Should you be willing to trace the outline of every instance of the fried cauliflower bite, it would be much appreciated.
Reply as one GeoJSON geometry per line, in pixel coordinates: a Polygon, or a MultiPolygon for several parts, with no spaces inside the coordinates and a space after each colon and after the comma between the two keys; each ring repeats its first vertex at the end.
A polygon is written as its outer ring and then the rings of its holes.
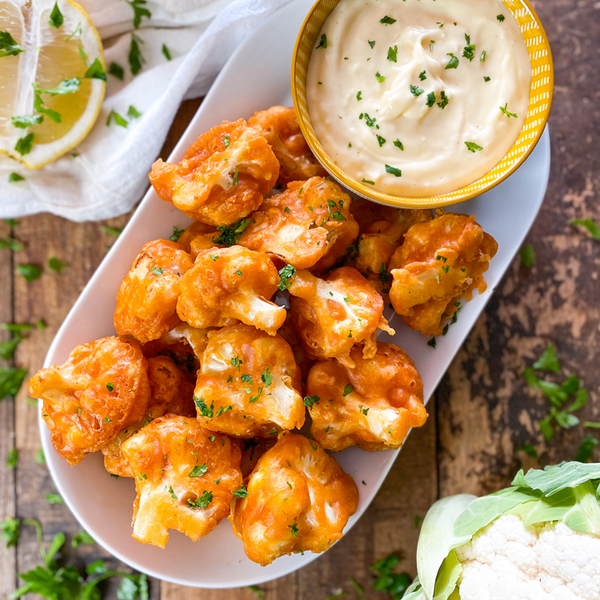
{"type": "Polygon", "coordinates": [[[166,163],[159,159],[155,162],[149,175],[150,181],[160,198],[173,204],[191,218],[209,225],[228,225],[246,217],[262,203],[263,197],[276,183],[279,175],[279,164],[265,137],[255,129],[248,127],[244,119],[233,122],[225,121],[199,137],[186,153],[182,161],[176,164],[166,163]]]}
{"type": "Polygon", "coordinates": [[[438,335],[442,333],[444,320],[456,312],[455,303],[464,296],[469,302],[475,289],[482,293],[487,287],[483,276],[498,248],[496,241],[482,229],[473,216],[445,213],[430,221],[414,224],[404,236],[404,242],[393,255],[389,266],[393,279],[389,297],[394,308],[408,326],[426,335],[438,335]]]}
{"type": "Polygon", "coordinates": [[[274,446],[277,441],[276,438],[258,438],[242,439],[242,450],[241,469],[243,477],[247,478],[254,469],[261,456],[268,450],[274,446]]]}
{"type": "Polygon", "coordinates": [[[151,398],[143,420],[128,426],[107,444],[102,450],[105,468],[109,473],[123,477],[130,477],[134,476],[121,450],[122,444],[155,418],[171,413],[194,418],[196,413],[193,398],[194,385],[183,376],[179,369],[171,359],[165,356],[158,356],[148,359],[148,369],[147,369],[151,392],[151,398]]]}
{"type": "Polygon", "coordinates": [[[354,264],[359,271],[367,276],[380,292],[389,293],[391,278],[388,272],[388,264],[398,245],[402,243],[403,236],[414,223],[427,221],[433,218],[433,212],[429,210],[410,210],[394,209],[396,212],[386,219],[375,221],[365,228],[359,237],[356,246],[356,252],[354,258],[354,264]]]}
{"type": "Polygon", "coordinates": [[[201,427],[196,419],[169,414],[152,421],[127,440],[121,448],[135,479],[137,495],[134,505],[133,524],[133,537],[138,541],[164,548],[169,538],[169,529],[174,529],[196,541],[208,533],[223,519],[229,515],[233,493],[241,488],[242,478],[240,468],[241,452],[237,444],[224,436],[216,436],[201,427]]]}
{"type": "Polygon", "coordinates": [[[270,335],[274,335],[286,319],[286,309],[268,301],[277,291],[280,280],[278,272],[271,260],[266,254],[252,251],[240,246],[233,246],[228,248],[205,250],[199,254],[194,265],[181,280],[181,295],[177,303],[177,313],[181,319],[197,329],[230,325],[239,321],[265,331],[270,335]]]}
{"type": "Polygon", "coordinates": [[[183,275],[193,266],[192,257],[176,243],[159,239],[145,244],[119,288],[114,319],[115,329],[119,335],[131,335],[142,343],[157,339],[176,325],[180,320],[176,313],[176,306],[180,291],[180,286],[183,275]]]}
{"type": "Polygon", "coordinates": [[[122,430],[141,419],[146,411],[150,397],[150,387],[147,371],[147,363],[136,341],[110,337],[77,346],[71,353],[66,363],[60,366],[53,365],[37,372],[28,384],[31,397],[42,399],[43,405],[42,416],[50,432],[51,441],[57,453],[72,465],[79,463],[86,454],[94,452],[105,446],[122,430]]]}
{"type": "Polygon", "coordinates": [[[335,358],[352,369],[354,362],[350,355],[352,348],[356,345],[363,344],[362,353],[366,358],[373,357],[377,351],[375,339],[377,328],[381,329],[391,334],[395,333],[383,316],[384,303],[381,296],[369,281],[364,278],[356,269],[349,267],[342,267],[331,272],[327,279],[319,279],[306,270],[297,273],[289,288],[292,318],[297,332],[309,354],[319,359],[335,358]]]}
{"type": "Polygon", "coordinates": [[[376,356],[366,360],[357,348],[352,351],[351,356],[356,366],[352,370],[334,360],[316,363],[312,368],[307,379],[306,400],[312,420],[310,433],[326,450],[339,451],[351,446],[358,446],[365,450],[371,451],[400,448],[410,428],[423,426],[428,416],[423,405],[423,384],[414,364],[402,349],[392,343],[378,343],[376,356]]]}
{"type": "Polygon", "coordinates": [[[301,132],[294,108],[274,106],[266,110],[255,112],[254,116],[248,120],[248,125],[261,132],[267,140],[280,164],[279,182],[285,184],[294,181],[306,180],[314,176],[327,176],[326,172],[318,162],[312,153],[301,132]]]}
{"type": "Polygon", "coordinates": [[[238,243],[253,250],[265,252],[284,261],[298,269],[312,269],[317,271],[329,268],[340,258],[347,253],[348,248],[357,236],[359,227],[349,210],[351,199],[337,183],[321,177],[314,177],[306,181],[291,182],[285,191],[267,198],[257,212],[252,215],[253,221],[242,234],[238,243]]]}
{"type": "Polygon", "coordinates": [[[232,520],[234,532],[243,540],[246,554],[253,561],[265,566],[281,556],[302,551],[322,553],[340,538],[349,518],[356,510],[358,503],[358,492],[352,477],[344,472],[334,458],[330,456],[316,443],[298,434],[287,433],[281,436],[275,446],[262,455],[248,480],[246,498],[236,498],[233,509],[232,520]]]}
{"type": "Polygon", "coordinates": [[[290,346],[279,335],[271,336],[250,326],[239,324],[208,332],[208,346],[203,355],[194,394],[199,420],[204,427],[230,435],[247,438],[256,436],[265,437],[275,435],[282,430],[289,430],[302,427],[305,419],[305,409],[300,391],[300,373],[290,346]]]}

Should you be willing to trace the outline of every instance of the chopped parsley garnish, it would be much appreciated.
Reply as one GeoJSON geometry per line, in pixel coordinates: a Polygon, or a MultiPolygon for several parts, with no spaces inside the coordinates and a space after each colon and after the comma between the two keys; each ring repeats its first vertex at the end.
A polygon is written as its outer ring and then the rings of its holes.
{"type": "Polygon", "coordinates": [[[381,136],[378,133],[376,136],[379,146],[380,147],[381,147],[386,143],[386,139],[381,136]]]}
{"type": "Polygon", "coordinates": [[[354,390],[354,386],[353,386],[350,384],[346,384],[343,390],[343,392],[342,394],[344,397],[348,395],[354,390]]]}
{"type": "Polygon", "coordinates": [[[292,525],[287,526],[291,529],[291,533],[293,537],[299,537],[298,523],[295,523],[292,525]]]}
{"type": "Polygon", "coordinates": [[[77,76],[72,78],[62,80],[57,87],[47,89],[35,88],[37,92],[50,94],[51,96],[60,95],[64,95],[73,93],[78,91],[80,84],[80,80],[77,76]]]}
{"type": "Polygon", "coordinates": [[[246,485],[242,485],[239,489],[233,492],[233,495],[239,498],[244,498],[248,496],[248,493],[246,485]]]}
{"type": "Polygon", "coordinates": [[[172,60],[171,52],[170,51],[166,44],[162,44],[162,50],[161,50],[163,54],[168,61],[172,60]]]}
{"type": "Polygon", "coordinates": [[[532,366],[533,369],[543,370],[555,372],[559,372],[561,367],[556,352],[554,345],[550,342],[545,349],[542,355],[532,366]]]}
{"type": "Polygon", "coordinates": [[[364,183],[371,185],[374,185],[374,181],[367,180],[363,178],[361,181],[364,183]]]}
{"type": "Polygon", "coordinates": [[[128,4],[133,8],[134,12],[134,18],[133,23],[135,29],[138,29],[141,23],[142,18],[145,17],[149,19],[152,15],[150,11],[143,6],[146,4],[146,0],[127,0],[128,4]]]}
{"type": "Polygon", "coordinates": [[[238,269],[238,270],[235,271],[235,274],[239,276],[242,276],[243,275],[242,271],[238,269]]]}
{"type": "Polygon", "coordinates": [[[587,218],[582,220],[580,219],[574,220],[570,222],[571,227],[572,226],[580,225],[584,227],[589,231],[592,236],[594,240],[600,241],[600,227],[593,219],[587,218]]]}
{"type": "Polygon", "coordinates": [[[227,148],[230,146],[230,135],[228,134],[224,134],[222,140],[223,138],[223,142],[226,149],[227,148]]]}
{"type": "Polygon", "coordinates": [[[208,507],[213,500],[213,493],[209,491],[204,490],[202,496],[197,497],[193,502],[191,499],[187,499],[188,507],[194,510],[201,508],[204,509],[208,508],[208,507]]]}
{"type": "Polygon", "coordinates": [[[366,416],[368,415],[369,409],[370,408],[363,408],[363,405],[358,405],[358,408],[363,415],[366,416]]]}
{"type": "Polygon", "coordinates": [[[9,452],[6,459],[6,465],[8,469],[13,469],[17,466],[18,460],[19,451],[15,448],[12,448],[9,452]]]}
{"type": "Polygon", "coordinates": [[[42,273],[42,269],[36,265],[30,264],[18,264],[16,267],[18,274],[20,275],[29,283],[40,277],[42,273]]]}
{"type": "Polygon", "coordinates": [[[221,225],[217,226],[217,230],[221,233],[212,239],[213,243],[229,247],[236,244],[239,238],[251,222],[251,218],[246,218],[230,225],[221,225]]]}
{"type": "Polygon", "coordinates": [[[443,110],[448,104],[449,103],[449,99],[446,94],[443,90],[440,95],[440,102],[437,103],[437,106],[441,108],[443,110]]]}
{"type": "Polygon", "coordinates": [[[47,493],[46,495],[46,499],[49,504],[64,504],[64,501],[60,495],[55,493],[47,493]]]}
{"type": "Polygon", "coordinates": [[[480,62],[484,63],[486,59],[486,55],[487,51],[486,50],[482,51],[482,52],[480,56],[480,62]]]}
{"type": "Polygon", "coordinates": [[[321,34],[320,40],[318,45],[316,47],[317,49],[320,48],[326,49],[328,46],[326,34],[321,34]]]}
{"type": "Polygon", "coordinates": [[[0,368],[0,400],[1,400],[7,397],[15,397],[17,394],[27,374],[27,369],[23,368],[20,369],[12,367],[0,368]]]}
{"type": "Polygon", "coordinates": [[[508,117],[515,117],[515,119],[518,115],[516,113],[512,113],[507,110],[507,105],[506,103],[504,107],[499,107],[500,111],[508,117]]]}
{"type": "Polygon", "coordinates": [[[379,83],[383,83],[385,80],[386,79],[384,75],[383,77],[379,72],[376,72],[375,76],[379,83]]]}
{"type": "Polygon", "coordinates": [[[187,476],[191,478],[195,477],[199,477],[203,475],[208,471],[207,464],[208,463],[203,463],[205,464],[193,466],[193,468],[187,476]]]}
{"type": "Polygon", "coordinates": [[[364,118],[366,123],[368,127],[374,127],[374,125],[377,119],[376,118],[372,118],[366,113],[361,113],[359,116],[359,120],[361,120],[364,118]]]}
{"type": "Polygon", "coordinates": [[[139,112],[133,105],[129,105],[127,116],[131,118],[138,118],[143,114],[139,112]]]}
{"type": "Polygon", "coordinates": [[[484,147],[482,147],[477,144],[473,142],[465,141],[464,143],[470,152],[474,153],[477,151],[482,151],[484,147]]]}
{"type": "Polygon", "coordinates": [[[8,56],[15,56],[22,52],[26,52],[22,47],[18,45],[16,41],[11,35],[8,31],[0,31],[0,58],[8,56]]]}
{"type": "Polygon", "coordinates": [[[312,395],[314,396],[305,396],[304,399],[304,405],[310,408],[311,408],[315,405],[313,404],[318,404],[320,401],[320,397],[316,395],[312,395]]]}
{"type": "Polygon", "coordinates": [[[451,58],[447,65],[446,64],[445,70],[451,69],[455,69],[458,67],[459,63],[459,59],[454,54],[450,53],[446,55],[451,57],[451,58]]]}
{"type": "Polygon", "coordinates": [[[15,150],[20,153],[18,154],[25,155],[31,151],[35,137],[35,133],[30,133],[25,136],[18,139],[15,146],[15,150]]]}
{"type": "Polygon", "coordinates": [[[486,76],[483,77],[483,78],[485,82],[489,82],[491,79],[490,77],[486,76]]]}
{"type": "Polygon", "coordinates": [[[496,17],[499,22],[503,22],[505,20],[505,16],[502,14],[498,14],[500,15],[496,15],[498,16],[496,17]]]}
{"type": "Polygon", "coordinates": [[[231,365],[238,368],[238,371],[243,362],[239,357],[238,355],[230,360],[231,365]]]}
{"type": "Polygon", "coordinates": [[[242,374],[240,380],[246,383],[250,383],[252,386],[252,379],[251,375],[247,374],[242,374]]]}
{"type": "Polygon", "coordinates": [[[466,58],[471,62],[473,59],[475,55],[476,46],[472,44],[471,43],[469,34],[465,34],[465,39],[467,43],[463,50],[463,54],[462,56],[466,58]]]}
{"type": "Polygon", "coordinates": [[[410,85],[410,92],[416,97],[424,93],[424,90],[415,85],[410,85]]]}
{"type": "Polygon", "coordinates": [[[178,496],[175,493],[172,487],[173,486],[169,486],[168,491],[172,499],[178,500],[178,496]]]}
{"type": "Polygon", "coordinates": [[[106,417],[104,419],[105,423],[107,423],[107,424],[112,422],[112,420],[110,418],[106,417]]]}
{"type": "Polygon", "coordinates": [[[523,267],[530,268],[534,265],[536,259],[536,255],[535,250],[532,244],[528,244],[520,249],[519,252],[521,259],[521,264],[523,267]]]}
{"type": "Polygon", "coordinates": [[[398,139],[393,142],[393,145],[403,151],[404,151],[404,147],[402,142],[398,139]]]}
{"type": "Polygon", "coordinates": [[[50,269],[57,273],[59,273],[67,266],[69,266],[67,264],[62,262],[55,257],[52,257],[48,259],[48,265],[50,269]]]}
{"type": "Polygon", "coordinates": [[[112,120],[114,120],[115,124],[124,128],[127,128],[128,124],[127,120],[114,110],[112,110],[109,114],[106,122],[106,126],[110,126],[112,120]]]}
{"type": "Polygon", "coordinates": [[[434,106],[436,99],[435,92],[430,92],[427,96],[427,100],[426,105],[431,108],[432,107],[434,106]]]}
{"type": "Polygon", "coordinates": [[[194,401],[200,412],[200,416],[208,417],[209,418],[213,418],[214,401],[212,402],[210,407],[208,407],[203,398],[199,398],[195,396],[193,396],[194,401]]]}
{"type": "Polygon", "coordinates": [[[434,51],[433,50],[433,45],[435,44],[435,40],[430,40],[430,52],[434,51]]]}
{"type": "Polygon", "coordinates": [[[426,75],[426,71],[424,69],[419,75],[419,79],[422,81],[426,80],[427,79],[426,75]]]}
{"type": "Polygon", "coordinates": [[[584,463],[588,461],[592,456],[594,447],[600,443],[593,435],[589,434],[582,440],[574,460],[576,461],[584,463]]]}
{"type": "Polygon", "coordinates": [[[380,21],[380,23],[386,25],[390,25],[396,22],[396,19],[394,19],[386,15],[380,21]]]}
{"type": "Polygon", "coordinates": [[[387,60],[393,62],[397,63],[397,55],[398,49],[397,45],[393,47],[389,47],[387,55],[387,60]]]}
{"type": "Polygon", "coordinates": [[[251,403],[256,403],[260,397],[262,393],[264,388],[261,385],[259,388],[258,386],[258,391],[256,395],[249,398],[248,402],[251,403]]]}
{"type": "Polygon", "coordinates": [[[270,367],[268,366],[267,366],[265,371],[261,371],[261,380],[263,384],[267,387],[271,385],[272,383],[272,375],[270,371],[270,367]]]}
{"type": "MultiPolygon", "coordinates": [[[[10,183],[14,183],[22,181],[26,180],[25,179],[25,178],[19,174],[14,172],[9,174],[8,178],[8,182],[10,183]]],[[[21,248],[19,249],[22,249],[22,245],[21,248]]]]}
{"type": "Polygon", "coordinates": [[[393,175],[399,178],[402,174],[401,170],[395,167],[385,164],[385,171],[388,173],[393,175]]]}
{"type": "Polygon", "coordinates": [[[106,384],[106,387],[109,392],[110,392],[114,391],[114,384],[110,382],[106,384]]]}
{"type": "Polygon", "coordinates": [[[155,266],[152,266],[151,268],[151,272],[156,275],[162,275],[164,271],[164,269],[163,268],[159,268],[155,266]]]}
{"type": "Polygon", "coordinates": [[[435,349],[437,344],[436,342],[436,338],[434,337],[427,342],[427,345],[435,349]]]}
{"type": "Polygon", "coordinates": [[[369,46],[373,49],[375,45],[376,41],[368,41],[369,46]]]}
{"type": "Polygon", "coordinates": [[[278,285],[278,289],[282,291],[287,290],[290,286],[294,280],[296,273],[296,268],[292,265],[289,264],[284,266],[281,270],[279,270],[280,281],[278,285]]]}
{"type": "Polygon", "coordinates": [[[184,231],[184,229],[180,229],[176,226],[173,226],[173,232],[169,239],[174,242],[177,242],[184,231]]]}
{"type": "MultiPolygon", "coordinates": [[[[222,406],[218,408],[216,413],[216,417],[218,417],[225,413],[233,410],[233,407],[231,405],[224,407],[222,406]]],[[[223,438],[221,441],[223,446],[224,441],[223,438]]]]}
{"type": "Polygon", "coordinates": [[[236,170],[233,177],[232,183],[234,187],[237,187],[238,185],[239,169],[236,169],[236,170]]]}
{"type": "Polygon", "coordinates": [[[111,62],[108,69],[108,73],[113,76],[122,81],[124,80],[124,71],[123,67],[118,64],[119,63],[111,62]]]}
{"type": "Polygon", "coordinates": [[[145,60],[141,52],[139,44],[144,42],[133,33],[132,36],[128,58],[130,66],[131,71],[134,76],[141,70],[145,60]]]}
{"type": "Polygon", "coordinates": [[[361,101],[362,99],[362,91],[358,91],[356,95],[356,97],[357,101],[361,101]]]}
{"type": "Polygon", "coordinates": [[[11,119],[13,126],[24,129],[32,125],[38,124],[42,122],[44,117],[40,113],[35,115],[13,116],[11,119]]]}

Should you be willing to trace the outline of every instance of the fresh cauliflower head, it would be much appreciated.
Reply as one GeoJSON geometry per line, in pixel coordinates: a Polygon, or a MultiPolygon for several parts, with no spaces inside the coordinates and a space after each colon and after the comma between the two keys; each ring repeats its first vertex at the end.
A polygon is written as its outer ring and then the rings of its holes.
{"type": "Polygon", "coordinates": [[[138,541],[164,548],[169,538],[169,529],[177,530],[196,541],[208,533],[223,519],[229,515],[234,492],[242,487],[242,475],[240,469],[241,452],[237,443],[202,428],[196,419],[169,414],[156,419],[141,429],[123,444],[122,450],[136,482],[137,497],[134,504],[133,527],[133,537],[138,541]]]}
{"type": "Polygon", "coordinates": [[[248,121],[248,125],[261,132],[267,140],[280,164],[279,182],[285,184],[294,181],[306,180],[314,176],[325,176],[326,173],[311,152],[300,130],[296,115],[295,109],[290,107],[274,106],[269,109],[257,112],[248,121]]]}
{"type": "Polygon", "coordinates": [[[356,510],[358,502],[358,492],[352,477],[344,472],[336,461],[315,442],[297,434],[288,433],[281,436],[276,444],[262,455],[247,482],[247,497],[236,498],[232,518],[234,532],[243,540],[245,552],[250,559],[264,566],[269,564],[278,557],[300,551],[323,552],[340,538],[349,518],[356,510]]]}
{"type": "Polygon", "coordinates": [[[110,337],[77,346],[71,353],[66,363],[60,366],[54,365],[38,371],[30,381],[29,390],[32,397],[42,399],[43,403],[42,416],[50,432],[51,441],[57,453],[73,465],[79,463],[86,454],[100,450],[129,425],[142,419],[147,409],[151,393],[147,370],[147,363],[136,341],[110,337]]]}
{"type": "Polygon", "coordinates": [[[500,517],[475,535],[470,542],[456,549],[457,558],[462,564],[463,572],[458,584],[460,600],[600,600],[600,536],[574,531],[562,522],[525,527],[519,516],[507,514],[500,517]]]}
{"type": "Polygon", "coordinates": [[[423,402],[423,385],[414,364],[402,349],[390,343],[378,343],[375,357],[366,360],[359,349],[355,348],[350,355],[356,366],[351,369],[334,360],[318,362],[311,368],[307,380],[305,404],[309,406],[312,423],[310,433],[326,450],[339,451],[355,445],[365,450],[371,451],[400,448],[410,428],[422,426],[426,422],[427,415],[423,402]]]}
{"type": "Polygon", "coordinates": [[[173,164],[157,159],[148,178],[161,199],[172,203],[190,217],[203,223],[214,226],[231,224],[247,216],[261,204],[264,195],[276,184],[279,173],[279,164],[265,137],[256,130],[248,126],[243,119],[233,122],[225,121],[199,137],[186,153],[181,163],[173,164]]]}
{"type": "Polygon", "coordinates": [[[470,301],[474,290],[485,291],[486,285],[483,275],[498,248],[496,241],[475,222],[475,217],[459,214],[445,213],[432,220],[413,225],[404,235],[404,241],[391,258],[389,268],[393,278],[390,294],[390,299],[395,310],[408,326],[427,335],[438,335],[442,333],[444,321],[455,313],[458,300],[463,297],[470,301]]]}
{"type": "Polygon", "coordinates": [[[257,436],[267,437],[276,435],[282,430],[289,430],[301,427],[305,419],[305,409],[300,391],[300,372],[289,344],[279,335],[271,336],[250,326],[240,324],[209,332],[208,343],[202,358],[194,395],[199,420],[204,427],[227,434],[247,438],[257,436]]]}
{"type": "Polygon", "coordinates": [[[358,225],[350,211],[351,199],[337,183],[321,177],[313,177],[307,181],[298,181],[289,183],[285,191],[267,198],[258,211],[252,215],[252,222],[242,234],[239,240],[239,244],[258,251],[262,251],[299,269],[324,270],[332,266],[336,261],[347,253],[349,247],[358,234],[358,225]]]}
{"type": "Polygon", "coordinates": [[[180,321],[176,313],[176,306],[180,291],[180,286],[183,275],[193,266],[192,257],[176,243],[159,239],[145,244],[119,288],[114,317],[115,329],[119,335],[131,335],[143,344],[159,338],[180,321]]]}
{"type": "Polygon", "coordinates": [[[298,271],[289,288],[292,316],[296,330],[308,353],[318,359],[336,358],[343,364],[352,368],[355,362],[350,356],[351,350],[357,345],[362,345],[363,356],[371,359],[377,352],[375,337],[378,328],[391,334],[395,333],[383,316],[384,303],[380,294],[356,269],[349,267],[342,267],[331,272],[326,280],[316,277],[308,271],[298,271]]]}
{"type": "Polygon", "coordinates": [[[277,269],[266,254],[249,250],[240,246],[233,246],[229,248],[214,248],[200,252],[193,267],[186,273],[181,282],[181,294],[177,303],[177,313],[181,319],[198,329],[230,325],[239,321],[265,331],[274,336],[286,319],[286,309],[268,301],[278,289],[280,279],[277,269]]]}

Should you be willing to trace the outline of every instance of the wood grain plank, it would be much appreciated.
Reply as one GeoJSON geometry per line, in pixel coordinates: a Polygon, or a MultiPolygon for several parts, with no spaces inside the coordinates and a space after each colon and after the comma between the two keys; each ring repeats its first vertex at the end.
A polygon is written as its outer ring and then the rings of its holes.
{"type": "MultiPolygon", "coordinates": [[[[0,400],[0,522],[16,514],[16,492],[15,485],[17,469],[9,470],[6,465],[6,460],[9,452],[16,446],[14,408],[14,399],[8,399],[0,400]]],[[[12,274],[13,252],[8,249],[2,249],[0,253],[0,323],[10,323],[13,319],[13,297],[12,274]]],[[[10,593],[14,588],[16,577],[16,551],[14,547],[8,548],[4,543],[0,543],[0,596],[4,597],[10,593]]],[[[11,236],[11,228],[6,224],[0,221],[0,237],[6,237],[11,236]]],[[[10,338],[9,332],[0,331],[0,342],[4,342],[10,338]]],[[[12,362],[1,361],[3,367],[9,366],[12,362]]]]}

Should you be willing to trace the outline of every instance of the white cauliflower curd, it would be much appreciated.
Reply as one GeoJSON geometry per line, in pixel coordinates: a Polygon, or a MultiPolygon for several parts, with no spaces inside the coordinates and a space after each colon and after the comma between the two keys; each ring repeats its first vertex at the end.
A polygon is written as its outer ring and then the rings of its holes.
{"type": "Polygon", "coordinates": [[[505,514],[476,534],[470,542],[456,549],[457,558],[462,564],[462,576],[458,583],[460,600],[600,600],[600,536],[574,531],[561,522],[526,527],[518,515],[505,514]]]}

